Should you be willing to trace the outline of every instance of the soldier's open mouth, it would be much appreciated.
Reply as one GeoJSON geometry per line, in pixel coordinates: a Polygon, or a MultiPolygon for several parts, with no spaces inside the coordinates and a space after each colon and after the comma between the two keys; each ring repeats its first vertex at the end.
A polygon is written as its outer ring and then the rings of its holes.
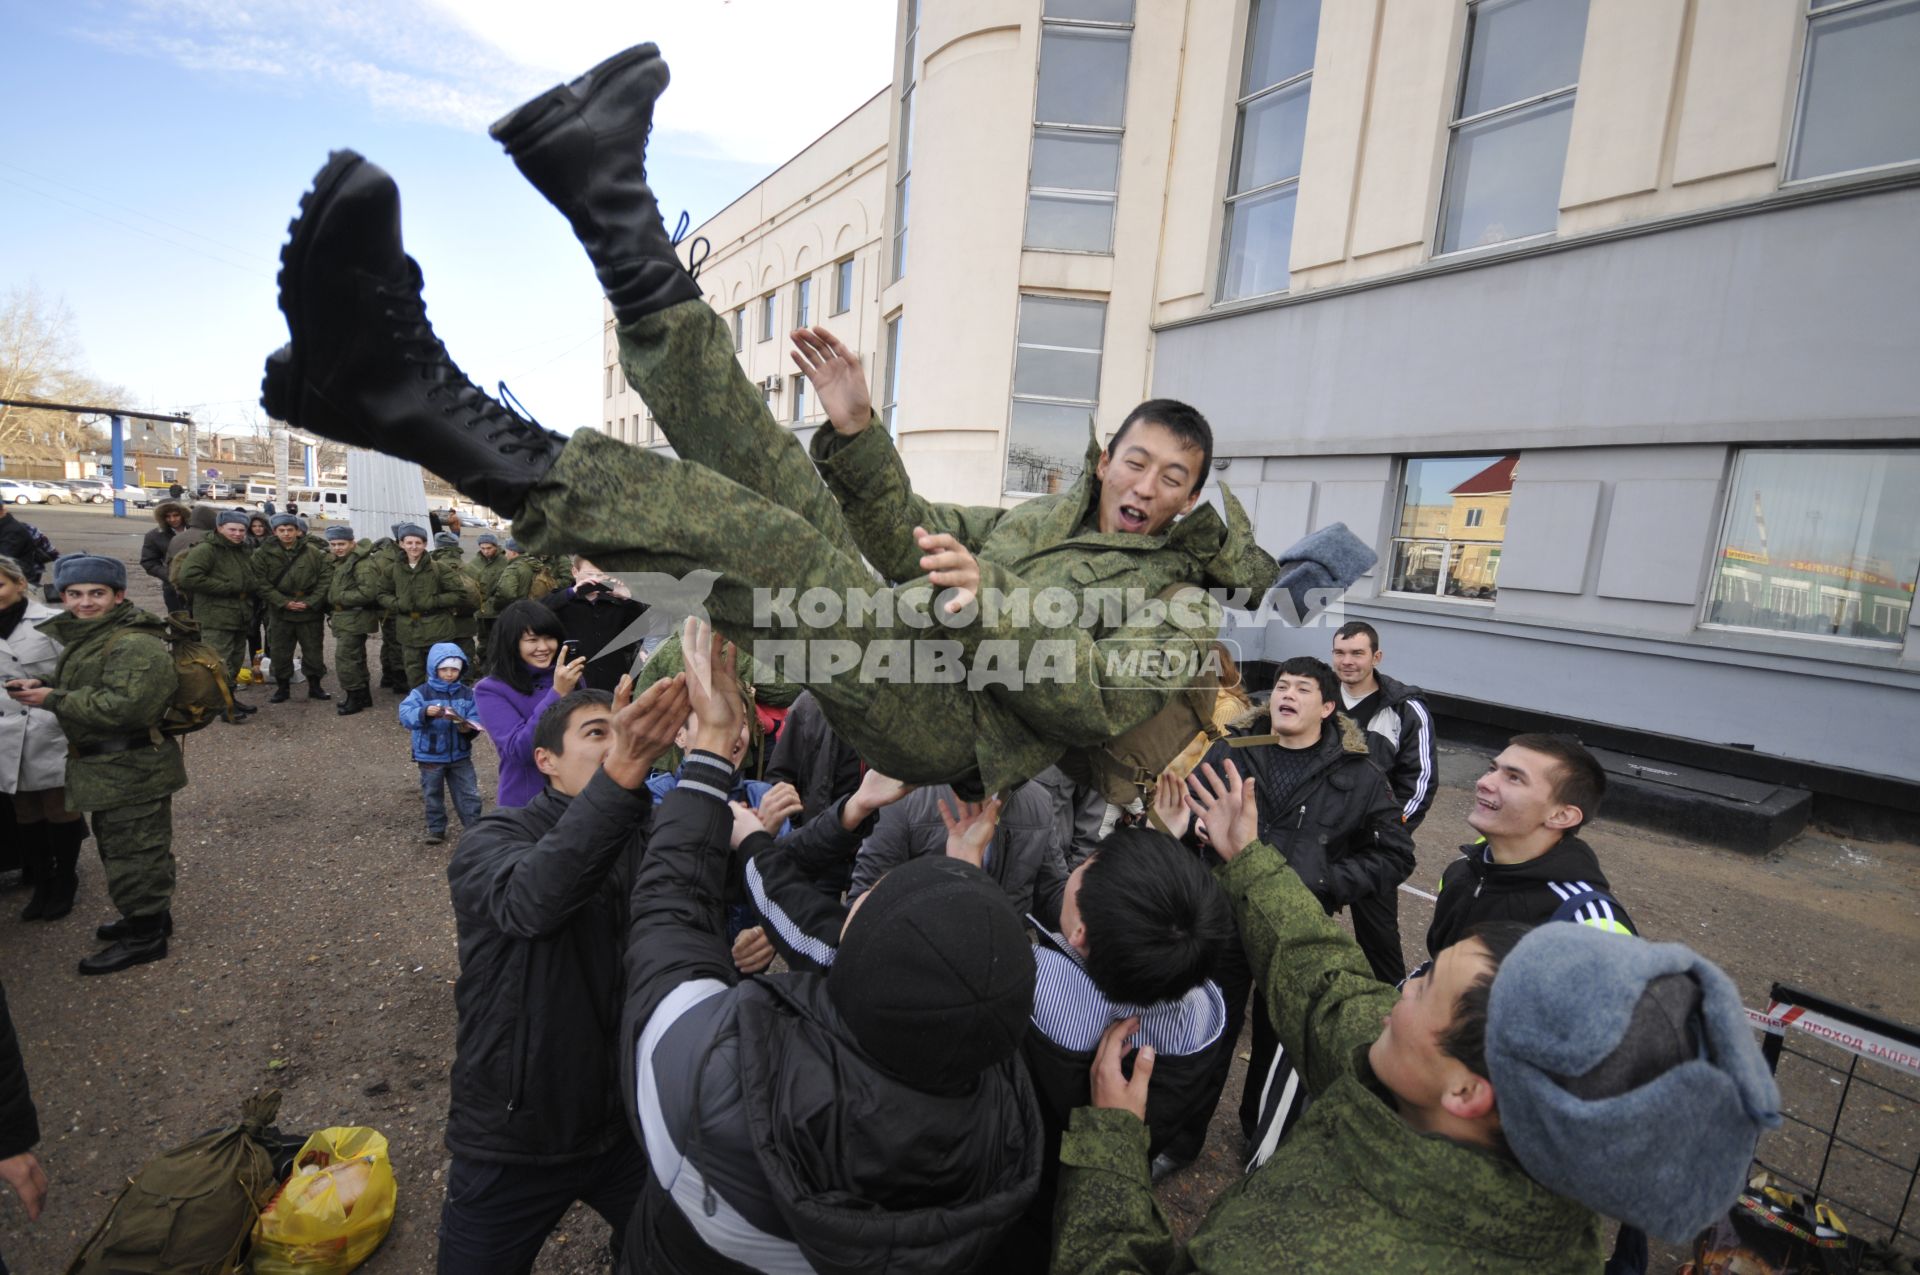
{"type": "Polygon", "coordinates": [[[1147,523],[1147,518],[1144,512],[1134,507],[1124,505],[1117,511],[1122,529],[1131,532],[1143,531],[1147,523]]]}

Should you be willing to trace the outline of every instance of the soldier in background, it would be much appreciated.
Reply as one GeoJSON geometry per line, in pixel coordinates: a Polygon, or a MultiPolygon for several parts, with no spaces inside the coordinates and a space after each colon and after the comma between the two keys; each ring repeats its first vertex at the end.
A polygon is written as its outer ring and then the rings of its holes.
{"type": "Polygon", "coordinates": [[[355,542],[352,527],[343,524],[329,527],[326,533],[330,551],[327,602],[334,634],[336,667],[344,698],[335,711],[340,715],[351,715],[372,706],[367,658],[367,639],[379,629],[381,618],[379,603],[384,567],[374,556],[376,547],[372,541],[355,542]]]}
{"type": "Polygon", "coordinates": [[[447,569],[449,576],[459,580],[470,597],[454,606],[454,642],[466,656],[468,670],[473,667],[478,629],[477,612],[484,599],[477,582],[468,570],[459,535],[453,531],[441,531],[434,535],[434,547],[431,555],[436,563],[447,569]]]}
{"type": "Polygon", "coordinates": [[[256,550],[252,563],[255,594],[267,607],[269,660],[277,688],[269,700],[270,704],[289,701],[297,651],[312,700],[332,700],[320,683],[327,670],[324,651],[324,607],[328,572],[326,555],[307,539],[299,516],[281,512],[269,521],[274,540],[256,550]]]}
{"type": "Polygon", "coordinates": [[[176,740],[159,732],[159,723],[179,684],[163,620],[126,601],[126,570],[118,560],[90,554],[63,555],[56,565],[55,582],[67,614],[44,623],[43,630],[63,647],[51,680],[28,678],[9,682],[8,693],[18,702],[53,712],[70,744],[65,784],[68,807],[89,814],[110,895],[122,919],[99,927],[98,935],[110,945],[79,963],[82,975],[107,974],[166,957],[176,872],[171,846],[171,795],[187,785],[184,757],[176,740]]]}
{"type": "Polygon", "coordinates": [[[493,587],[506,564],[498,538],[493,532],[483,532],[477,539],[476,557],[466,565],[469,574],[479,587],[482,600],[476,614],[476,659],[471,667],[478,668],[484,666],[489,635],[498,612],[493,593],[493,587]]]}
{"type": "Polygon", "coordinates": [[[471,600],[467,585],[457,567],[436,562],[427,551],[428,532],[416,524],[404,524],[397,529],[400,554],[386,573],[380,603],[393,616],[410,687],[424,683],[429,678],[428,657],[434,643],[453,641],[456,607],[471,600]]]}
{"type": "MultiPolygon", "coordinates": [[[[380,623],[381,643],[380,653],[382,672],[381,685],[395,694],[404,695],[412,688],[405,668],[403,647],[398,636],[397,623],[392,613],[383,610],[380,623]]],[[[384,572],[390,572],[394,564],[403,559],[397,544],[402,524],[394,524],[391,529],[391,535],[374,543],[373,554],[384,572]]]]}
{"type": "MultiPolygon", "coordinates": [[[[248,515],[244,511],[226,510],[217,515],[214,535],[205,536],[185,552],[177,572],[178,586],[189,599],[193,617],[200,627],[202,640],[220,656],[238,690],[238,672],[250,667],[249,637],[253,611],[253,578],[250,568],[251,550],[247,544],[248,515]]],[[[236,695],[236,709],[244,714],[258,711],[253,707],[240,704],[236,695]]]]}

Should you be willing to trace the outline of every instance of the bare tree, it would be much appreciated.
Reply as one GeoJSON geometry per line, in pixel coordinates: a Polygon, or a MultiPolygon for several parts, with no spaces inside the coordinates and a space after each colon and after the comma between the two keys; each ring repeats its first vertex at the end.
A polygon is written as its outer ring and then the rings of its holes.
{"type": "MultiPolygon", "coordinates": [[[[26,398],[69,403],[114,403],[125,392],[86,375],[71,332],[72,314],[62,299],[47,297],[34,283],[11,289],[0,303],[0,399],[26,398]]],[[[82,419],[68,413],[0,406],[0,450],[48,458],[94,447],[97,437],[82,419]]]]}

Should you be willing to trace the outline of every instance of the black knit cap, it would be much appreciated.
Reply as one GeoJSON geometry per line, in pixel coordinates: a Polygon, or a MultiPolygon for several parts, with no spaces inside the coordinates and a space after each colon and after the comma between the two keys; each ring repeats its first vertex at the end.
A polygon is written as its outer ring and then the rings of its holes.
{"type": "Polygon", "coordinates": [[[919,857],[887,873],[860,904],[847,927],[828,977],[828,994],[862,1050],[895,1077],[926,1091],[948,1090],[1013,1055],[1024,1037],[1032,1012],[1036,964],[1021,922],[1001,886],[981,870],[941,854],[919,857]]]}

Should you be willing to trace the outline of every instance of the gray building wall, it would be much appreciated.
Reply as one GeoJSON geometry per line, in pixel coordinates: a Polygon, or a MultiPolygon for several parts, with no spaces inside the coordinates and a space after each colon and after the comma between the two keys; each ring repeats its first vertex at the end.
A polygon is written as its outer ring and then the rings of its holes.
{"type": "MultiPolygon", "coordinates": [[[[1157,334],[1153,393],[1194,401],[1214,422],[1222,478],[1247,505],[1262,543],[1276,553],[1309,530],[1340,520],[1375,546],[1383,565],[1348,593],[1343,615],[1375,623],[1393,675],[1451,694],[1920,781],[1920,628],[1910,627],[1903,649],[1699,627],[1734,458],[1741,445],[1920,442],[1920,191],[1911,183],[1842,198],[1793,200],[1471,263],[1441,262],[1403,277],[1170,327],[1157,334]],[[1384,593],[1403,457],[1520,452],[1494,605],[1384,593]]],[[[1332,629],[1271,626],[1237,635],[1248,658],[1326,653],[1332,629]]]]}

